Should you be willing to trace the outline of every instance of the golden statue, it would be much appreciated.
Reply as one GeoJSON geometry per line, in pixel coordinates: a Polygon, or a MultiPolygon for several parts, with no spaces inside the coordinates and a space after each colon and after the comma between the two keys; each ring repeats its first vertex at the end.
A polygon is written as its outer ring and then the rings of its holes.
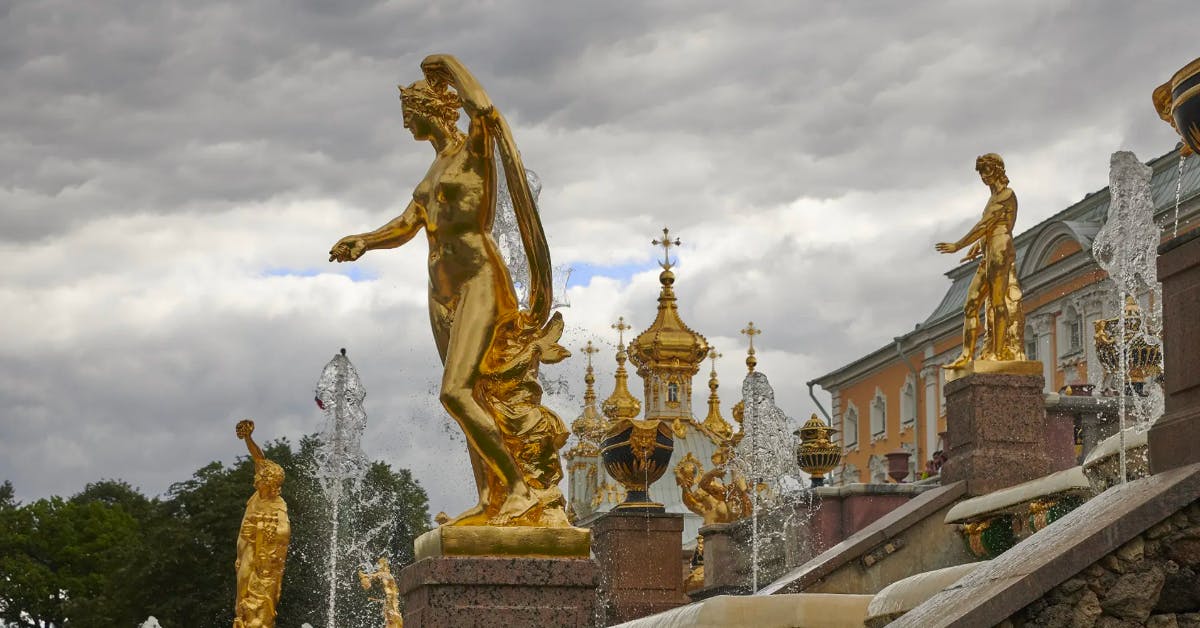
{"type": "MultiPolygon", "coordinates": [[[[417,140],[430,141],[437,155],[402,214],[374,231],[344,237],[331,248],[330,261],[354,261],[370,250],[400,247],[424,229],[428,244],[429,306],[434,339],[444,367],[439,399],[466,436],[479,502],[441,527],[453,526],[500,526],[569,527],[565,501],[557,485],[563,475],[558,453],[569,435],[561,418],[541,404],[542,390],[538,382],[539,364],[559,362],[571,354],[557,342],[563,330],[562,315],[550,313],[552,299],[551,268],[548,247],[524,167],[507,122],[468,69],[451,55],[430,55],[421,64],[425,78],[400,89],[404,124],[417,140]],[[521,310],[508,269],[491,234],[497,202],[497,180],[504,175],[530,272],[529,307],[521,310]],[[464,134],[456,126],[460,108],[469,116],[468,132],[464,134]],[[496,152],[503,172],[497,172],[496,152]]],[[[482,552],[488,544],[476,543],[473,551],[482,552]]]]}
{"type": "Polygon", "coordinates": [[[975,349],[980,336],[979,321],[981,310],[985,320],[984,343],[978,360],[993,364],[988,370],[1040,374],[1040,367],[1005,368],[995,364],[1005,362],[1022,362],[1027,365],[1024,352],[1024,316],[1021,306],[1021,293],[1016,274],[1013,232],[1017,211],[1017,200],[1005,172],[1003,160],[996,153],[989,153],[977,158],[976,169],[991,192],[982,217],[957,243],[937,243],[936,248],[941,253],[953,253],[970,246],[963,263],[979,258],[978,267],[969,287],[964,307],[963,347],[959,358],[943,368],[957,371],[973,365],[975,349]]]}
{"type": "Polygon", "coordinates": [[[376,570],[371,573],[358,572],[360,583],[363,589],[369,591],[372,586],[373,582],[378,582],[384,592],[384,599],[372,598],[372,601],[383,602],[383,616],[385,620],[385,628],[403,628],[403,621],[399,606],[399,589],[393,576],[390,571],[387,557],[380,557],[377,562],[376,570]]]}
{"type": "Polygon", "coordinates": [[[733,473],[730,485],[724,484],[725,466],[728,459],[728,447],[722,444],[712,456],[714,468],[704,473],[701,463],[689,452],[674,468],[677,485],[681,488],[683,504],[690,510],[703,518],[703,525],[732,522],[751,514],[752,504],[747,483],[738,473],[733,473]]]}
{"type": "Polygon", "coordinates": [[[285,476],[282,467],[266,458],[251,436],[254,429],[254,421],[242,420],[236,424],[236,435],[245,441],[255,466],[254,484],[256,491],[248,500],[237,541],[236,578],[236,596],[234,628],[272,628],[275,623],[276,607],[279,599],[290,533],[286,504],[279,494],[285,476]]]}

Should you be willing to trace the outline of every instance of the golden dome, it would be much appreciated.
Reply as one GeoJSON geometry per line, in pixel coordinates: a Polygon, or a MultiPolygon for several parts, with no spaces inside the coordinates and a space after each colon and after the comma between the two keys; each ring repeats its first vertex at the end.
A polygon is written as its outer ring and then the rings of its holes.
{"type": "Polygon", "coordinates": [[[689,328],[679,317],[673,288],[674,276],[669,267],[665,267],[660,276],[661,289],[657,314],[653,324],[630,342],[629,359],[638,369],[638,374],[645,378],[652,372],[662,369],[684,371],[689,375],[694,375],[702,362],[708,354],[709,346],[704,336],[689,328]]]}
{"type": "Polygon", "coordinates": [[[615,422],[621,419],[632,419],[638,416],[641,410],[641,402],[628,391],[627,384],[628,375],[625,366],[627,356],[623,338],[624,331],[631,328],[624,323],[624,318],[620,317],[617,323],[612,326],[619,331],[621,336],[616,357],[618,365],[614,376],[615,382],[613,393],[602,404],[603,415],[611,422],[615,422]]]}
{"type": "Polygon", "coordinates": [[[710,394],[708,402],[708,413],[702,424],[703,429],[710,435],[710,439],[717,443],[730,440],[733,436],[732,426],[720,415],[720,400],[717,392],[719,384],[715,367],[715,361],[721,355],[712,348],[707,356],[712,360],[713,367],[709,379],[710,394]]]}
{"type": "Polygon", "coordinates": [[[595,456],[599,454],[598,446],[608,427],[604,419],[596,409],[596,395],[593,387],[595,380],[591,359],[592,354],[598,353],[590,340],[582,350],[587,357],[587,366],[585,378],[586,388],[584,398],[584,407],[579,417],[572,422],[571,431],[580,441],[566,454],[569,459],[578,456],[595,456]]]}

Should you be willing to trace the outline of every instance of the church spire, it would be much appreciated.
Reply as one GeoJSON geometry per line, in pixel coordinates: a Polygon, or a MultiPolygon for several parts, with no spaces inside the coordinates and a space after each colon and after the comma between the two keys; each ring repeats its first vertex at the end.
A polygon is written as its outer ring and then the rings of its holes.
{"type": "Polygon", "coordinates": [[[572,432],[579,440],[578,444],[566,454],[570,460],[576,456],[594,456],[599,454],[599,444],[602,439],[607,428],[604,420],[596,408],[596,395],[593,387],[595,380],[592,362],[592,355],[599,352],[590,340],[581,350],[587,358],[585,381],[584,407],[581,414],[572,424],[572,432]]]}
{"type": "Polygon", "coordinates": [[[618,365],[614,377],[615,381],[613,393],[603,402],[602,409],[603,415],[613,422],[623,418],[634,418],[641,412],[641,403],[628,391],[627,384],[628,375],[625,366],[627,358],[626,349],[623,339],[624,331],[631,329],[622,316],[611,327],[619,332],[619,341],[616,359],[618,365]]]}
{"type": "Polygon", "coordinates": [[[747,353],[746,364],[750,373],[753,373],[757,364],[757,360],[755,356],[754,341],[754,336],[759,335],[763,332],[755,326],[751,320],[746,328],[739,331],[749,338],[749,347],[747,353]]]}
{"type": "Polygon", "coordinates": [[[711,347],[708,356],[712,363],[709,381],[710,394],[708,401],[708,413],[702,424],[704,429],[712,435],[719,442],[729,440],[733,434],[732,426],[720,414],[720,400],[718,394],[719,383],[715,366],[716,360],[723,356],[711,347]]]}

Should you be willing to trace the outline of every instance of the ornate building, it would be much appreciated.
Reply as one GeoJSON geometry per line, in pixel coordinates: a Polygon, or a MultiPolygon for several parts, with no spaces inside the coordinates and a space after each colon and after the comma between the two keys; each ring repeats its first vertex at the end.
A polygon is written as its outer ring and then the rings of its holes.
{"type": "MultiPolygon", "coordinates": [[[[976,266],[972,261],[946,273],[952,282],[946,294],[928,318],[883,347],[811,381],[832,394],[831,418],[843,446],[843,466],[833,473],[834,482],[888,482],[885,454],[902,449],[916,454],[912,457],[910,481],[940,447],[939,433],[945,431],[944,365],[960,354],[963,303],[976,266]]],[[[1102,370],[1092,338],[1095,321],[1115,317],[1121,305],[1115,287],[1093,257],[1092,242],[1107,219],[1110,200],[1108,187],[1093,193],[1015,237],[1017,271],[1026,314],[1025,342],[1028,359],[1043,362],[1046,393],[1099,382],[1102,370]]],[[[1200,158],[1188,158],[1181,170],[1178,150],[1148,162],[1153,170],[1151,185],[1156,222],[1164,227],[1168,238],[1176,227],[1180,233],[1200,226],[1200,158]],[[1177,183],[1180,205],[1176,215],[1177,183]]],[[[1137,295],[1145,306],[1148,295],[1137,295]]]]}
{"type": "MultiPolygon", "coordinates": [[[[727,441],[733,432],[732,426],[721,416],[715,365],[709,379],[708,411],[703,420],[696,420],[692,402],[693,380],[704,360],[718,357],[703,335],[689,328],[680,317],[669,250],[680,243],[678,239],[671,241],[665,228],[663,239],[653,241],[664,248],[657,312],[652,324],[625,345],[624,332],[630,329],[622,317],[613,327],[619,335],[613,393],[602,403],[603,426],[619,418],[634,418],[645,408],[644,418],[662,420],[671,425],[675,439],[670,468],[689,455],[707,465],[720,443],[727,441]],[[639,402],[628,390],[627,358],[643,381],[643,402],[639,402]]],[[[577,441],[566,453],[571,511],[577,520],[610,509],[625,498],[621,486],[607,475],[599,458],[598,444],[606,427],[595,428],[595,395],[592,389],[591,353],[587,353],[589,361],[584,409],[571,427],[577,441]]],[[[703,520],[684,506],[680,489],[668,475],[654,484],[648,490],[652,500],[665,505],[667,512],[685,514],[684,539],[694,539],[703,520]]]]}

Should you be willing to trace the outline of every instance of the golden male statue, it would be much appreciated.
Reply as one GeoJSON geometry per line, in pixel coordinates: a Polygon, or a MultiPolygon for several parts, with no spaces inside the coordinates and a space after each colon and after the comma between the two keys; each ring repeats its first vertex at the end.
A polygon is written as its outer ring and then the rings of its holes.
{"type": "Polygon", "coordinates": [[[385,622],[385,628],[403,628],[403,621],[399,606],[399,589],[394,577],[391,573],[387,557],[380,557],[377,562],[376,570],[369,574],[360,570],[358,574],[362,588],[369,591],[374,582],[378,582],[383,590],[384,596],[383,600],[373,599],[383,603],[383,615],[385,622]]]}
{"type": "Polygon", "coordinates": [[[279,599],[290,533],[286,504],[279,493],[285,476],[282,467],[266,458],[251,436],[254,429],[254,421],[242,420],[236,426],[237,437],[245,441],[255,466],[254,485],[256,492],[249,498],[239,532],[235,567],[237,576],[234,628],[274,628],[276,608],[279,599]]]}
{"type": "Polygon", "coordinates": [[[418,141],[429,141],[437,154],[403,214],[374,231],[341,238],[330,251],[330,261],[354,261],[370,250],[400,247],[424,229],[428,241],[429,305],[434,338],[444,367],[439,400],[465,433],[478,492],[478,504],[445,524],[453,526],[469,525],[569,527],[563,496],[557,486],[563,471],[557,454],[569,435],[561,419],[541,404],[542,391],[537,380],[539,364],[560,362],[570,353],[557,343],[564,325],[560,315],[550,316],[552,297],[549,251],[524,168],[507,123],[470,71],[451,55],[431,55],[420,64],[426,78],[400,89],[404,124],[418,141]],[[530,270],[529,309],[520,309],[510,275],[491,234],[496,206],[497,180],[504,175],[530,270]],[[469,116],[468,132],[464,135],[456,126],[460,108],[469,116]],[[497,172],[495,153],[499,152],[503,173],[497,172]]]}
{"type": "Polygon", "coordinates": [[[941,253],[953,253],[971,245],[964,262],[979,258],[979,265],[970,285],[964,307],[964,328],[962,352],[958,359],[943,368],[958,369],[966,366],[974,360],[974,352],[979,336],[979,313],[984,309],[985,327],[984,344],[979,359],[991,361],[1024,361],[1024,317],[1021,307],[1021,292],[1016,276],[1013,231],[1017,210],[1017,200],[1008,183],[1003,160],[993,152],[977,157],[976,169],[991,192],[981,220],[966,234],[955,243],[938,243],[935,248],[941,253]]]}

